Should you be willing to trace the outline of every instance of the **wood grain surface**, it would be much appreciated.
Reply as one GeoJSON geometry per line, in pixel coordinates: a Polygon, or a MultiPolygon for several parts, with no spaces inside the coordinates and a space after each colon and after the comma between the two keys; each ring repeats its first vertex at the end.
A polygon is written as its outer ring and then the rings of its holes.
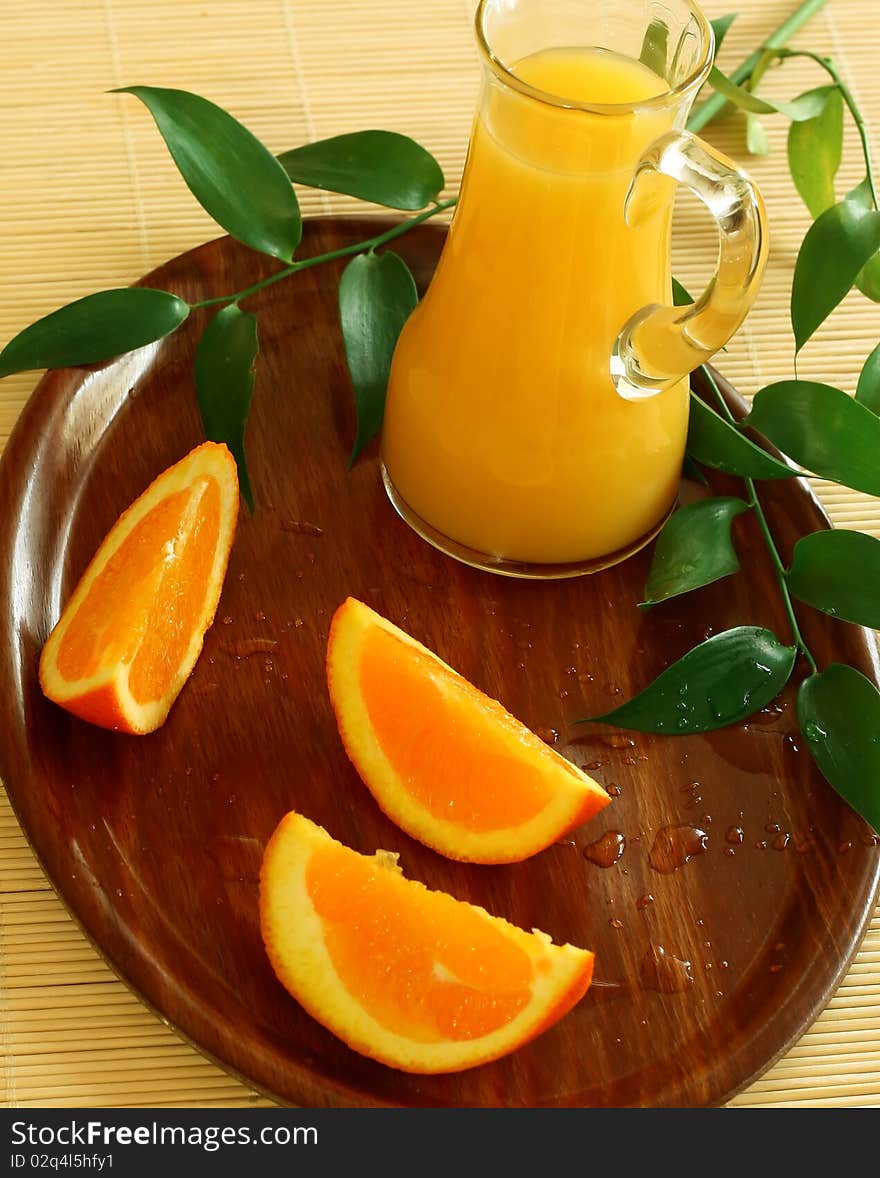
{"type": "MultiPolygon", "coordinates": [[[[374,450],[347,473],[354,420],[338,334],[334,267],[316,267],[255,297],[262,349],[248,443],[258,511],[241,519],[220,609],[194,673],[162,730],[144,739],[114,735],[79,722],[43,700],[35,680],[39,649],[82,569],[119,512],[163,469],[201,439],[190,371],[201,315],[168,342],[103,366],[49,373],[25,408],[0,465],[0,709],[0,770],[20,820],[58,891],[114,968],[155,1008],[204,1051],[278,1099],[308,1105],[700,1105],[720,1103],[765,1069],[822,1008],[858,944],[875,894],[880,860],[871,832],[821,779],[796,734],[792,692],[748,723],[706,736],[672,738],[624,734],[574,721],[623,701],[698,640],[734,624],[756,623],[786,634],[785,619],[753,520],[735,521],[745,573],[645,614],[636,609],[650,558],[647,552],[593,577],[549,584],[514,582],[457,565],[421,542],[395,515],[382,489],[374,450]],[[355,1055],[309,1018],[276,982],[260,945],[255,894],[262,847],[281,815],[297,807],[358,851],[398,850],[406,874],[513,920],[597,951],[596,983],[575,1011],[533,1043],[494,1065],[450,1077],[408,1077],[355,1055]],[[326,692],[324,659],[330,616],[348,593],[360,597],[421,640],[603,782],[616,799],[591,825],[523,864],[489,868],[450,863],[409,839],[382,815],[343,754],[326,692]]],[[[193,299],[243,286],[266,273],[251,253],[224,238],[172,261],[145,280],[193,299]]],[[[802,623],[821,666],[837,658],[876,673],[875,640],[864,631],[804,609],[802,623]]],[[[797,535],[826,524],[802,483],[768,485],[765,506],[785,556],[797,535]]],[[[365,237],[377,221],[322,219],[308,222],[303,256],[365,237]]],[[[425,227],[397,243],[424,285],[436,260],[444,231],[425,227]]]]}

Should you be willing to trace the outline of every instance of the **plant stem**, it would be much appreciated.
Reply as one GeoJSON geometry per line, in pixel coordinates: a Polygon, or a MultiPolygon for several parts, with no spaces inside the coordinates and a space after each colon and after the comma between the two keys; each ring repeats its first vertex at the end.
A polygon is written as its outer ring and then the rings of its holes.
{"type": "Polygon", "coordinates": [[[239,302],[253,294],[296,273],[320,264],[366,251],[375,249],[404,234],[419,224],[453,207],[458,199],[453,197],[441,202],[437,202],[417,215],[408,219],[373,237],[360,242],[293,263],[274,274],[236,293],[207,299],[192,304],[193,309],[203,308],[224,303],[239,302]]]}
{"type": "MultiPolygon", "coordinates": [[[[803,653],[814,674],[818,669],[815,659],[804,639],[799,626],[785,576],[785,569],[758,496],[754,478],[744,477],[750,504],[754,511],[773,565],[791,630],[797,647],[803,653]]],[[[707,367],[703,364],[701,371],[718,402],[726,418],[734,425],[738,424],[717,384],[707,367]]]]}
{"type": "MultiPolygon", "coordinates": [[[[825,6],[828,0],[805,0],[767,39],[762,46],[753,53],[738,67],[729,74],[730,79],[740,86],[747,81],[767,50],[781,49],[795,33],[825,6]]],[[[693,112],[688,120],[687,129],[694,133],[698,133],[727,106],[727,100],[718,93],[712,95],[693,112]]]]}
{"type": "Polygon", "coordinates": [[[817,672],[818,668],[815,660],[803,637],[795,614],[791,597],[785,577],[785,570],[761,504],[758,498],[754,480],[750,478],[744,478],[749,494],[749,502],[754,510],[773,564],[791,629],[797,645],[809,664],[813,673],[817,672]]]}

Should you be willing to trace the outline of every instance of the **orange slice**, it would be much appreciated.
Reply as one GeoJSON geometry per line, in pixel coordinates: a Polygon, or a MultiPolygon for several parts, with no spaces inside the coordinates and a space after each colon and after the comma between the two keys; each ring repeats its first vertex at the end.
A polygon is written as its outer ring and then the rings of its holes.
{"type": "Polygon", "coordinates": [[[155,731],[162,723],[195,664],[219,600],[237,520],[238,485],[235,461],[225,446],[207,441],[159,476],[119,518],[95,554],[43,648],[38,674],[44,695],[81,718],[110,729],[139,734],[155,731]]]}
{"type": "Polygon", "coordinates": [[[343,743],[352,762],[384,812],[408,834],[450,858],[483,863],[516,862],[538,852],[606,806],[611,799],[599,785],[426,648],[359,601],[349,597],[337,611],[331,626],[327,662],[329,689],[343,743]]]}
{"type": "Polygon", "coordinates": [[[302,815],[291,811],[280,823],[265,850],[260,881],[261,932],[273,969],[283,985],[311,1015],[356,1051],[400,1070],[421,1073],[461,1071],[511,1052],[562,1018],[585,993],[592,977],[593,953],[568,945],[556,946],[544,932],[526,932],[478,907],[404,878],[392,853],[380,851],[368,858],[344,846],[302,815]]]}

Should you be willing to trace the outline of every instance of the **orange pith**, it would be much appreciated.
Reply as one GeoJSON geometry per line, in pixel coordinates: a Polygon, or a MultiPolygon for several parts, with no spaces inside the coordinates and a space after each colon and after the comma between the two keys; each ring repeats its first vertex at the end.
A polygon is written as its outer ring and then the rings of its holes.
{"type": "Polygon", "coordinates": [[[611,800],[599,785],[549,747],[495,701],[489,698],[420,644],[359,601],[349,598],[334,615],[328,648],[328,684],[341,735],[348,755],[383,810],[408,833],[449,857],[477,862],[514,862],[537,852],[601,810],[611,800]]]}
{"type": "Polygon", "coordinates": [[[67,604],[41,655],[40,679],[45,695],[86,720],[122,731],[147,733],[161,724],[196,661],[217,605],[235,529],[238,490],[235,463],[225,446],[206,442],[159,476],[122,515],[105,538],[67,604]]]}
{"type": "Polygon", "coordinates": [[[541,932],[528,933],[478,908],[405,878],[390,855],[363,856],[335,841],[322,828],[293,812],[283,819],[266,849],[261,874],[260,912],[263,938],[275,972],[290,993],[316,1018],[354,1049],[399,1069],[423,1073],[461,1070],[499,1057],[522,1045],[563,1016],[584,995],[592,976],[593,954],[570,945],[556,946],[541,932]]]}

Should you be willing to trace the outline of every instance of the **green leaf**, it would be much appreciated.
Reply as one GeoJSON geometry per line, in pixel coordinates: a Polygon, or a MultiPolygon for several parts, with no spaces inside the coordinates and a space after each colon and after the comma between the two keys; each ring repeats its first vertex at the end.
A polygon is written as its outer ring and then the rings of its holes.
{"type": "Polygon", "coordinates": [[[805,235],[797,257],[791,290],[791,320],[798,352],[849,291],[863,266],[880,247],[880,213],[866,208],[857,201],[848,198],[823,212],[805,235]]]}
{"type": "Polygon", "coordinates": [[[278,158],[290,179],[298,183],[345,194],[392,208],[412,211],[422,209],[438,196],[445,184],[443,173],[437,161],[426,149],[404,135],[381,130],[368,130],[338,136],[299,147],[281,154],[278,158]]]}
{"type": "Polygon", "coordinates": [[[786,575],[789,591],[802,601],[833,616],[867,627],[880,628],[880,540],[861,532],[841,529],[830,529],[810,534],[798,540],[794,548],[792,565],[786,575]]]}
{"type": "Polygon", "coordinates": [[[685,454],[682,467],[682,476],[687,479],[694,481],[704,486],[708,487],[708,480],[702,470],[693,458],[689,455],[685,454]]]}
{"type": "Polygon", "coordinates": [[[662,79],[666,77],[667,69],[669,28],[667,22],[657,19],[650,21],[644,35],[639,61],[662,79]]]}
{"type": "Polygon", "coordinates": [[[797,472],[759,447],[735,427],[709,408],[699,397],[691,394],[690,417],[686,451],[695,459],[704,465],[743,477],[762,479],[789,478],[795,476],[797,472]]]}
{"type": "Polygon", "coordinates": [[[826,95],[822,108],[814,118],[790,124],[788,135],[788,153],[789,167],[795,186],[813,217],[817,218],[835,203],[834,179],[841,161],[843,137],[843,100],[839,89],[833,86],[830,90],[822,88],[826,95]]]}
{"type": "Polygon", "coordinates": [[[721,48],[726,35],[729,29],[739,14],[735,12],[714,19],[710,21],[712,27],[715,35],[715,55],[716,57],[721,48]]]}
{"type": "Polygon", "coordinates": [[[877,253],[868,261],[856,277],[855,284],[862,294],[876,303],[880,303],[880,253],[877,253]]]}
{"type": "Polygon", "coordinates": [[[780,102],[759,97],[750,91],[738,85],[724,75],[717,67],[713,66],[709,75],[709,83],[718,93],[743,110],[756,114],[765,114],[780,113],[792,120],[799,121],[815,117],[820,111],[825,100],[825,93],[834,87],[827,86],[802,95],[790,102],[780,102]]]}
{"type": "Polygon", "coordinates": [[[799,725],[816,763],[829,783],[876,831],[880,832],[880,696],[875,685],[857,670],[839,662],[805,679],[799,688],[797,706],[799,725]]]}
{"type": "Polygon", "coordinates": [[[704,586],[737,571],[740,567],[730,534],[733,518],[749,509],[749,504],[737,497],[713,497],[681,507],[669,518],[658,536],[645,590],[645,600],[639,605],[647,607],[704,586]]]}
{"type": "Polygon", "coordinates": [[[673,305],[678,306],[684,306],[692,304],[695,301],[683,285],[673,276],[672,281],[672,289],[673,305]]]}
{"type": "Polygon", "coordinates": [[[222,108],[197,95],[181,90],[133,85],[115,92],[134,94],[147,105],[187,186],[201,205],[228,233],[251,248],[289,262],[301,238],[301,214],[290,180],[279,162],[252,133],[222,108]]]}
{"type": "Polygon", "coordinates": [[[353,384],[357,414],[357,434],[350,460],[351,464],[381,426],[391,362],[396,342],[406,320],[418,302],[415,282],[405,262],[393,252],[387,251],[380,255],[369,253],[356,256],[345,268],[339,286],[339,305],[345,353],[353,384]]]}
{"type": "Polygon", "coordinates": [[[855,399],[876,414],[880,414],[880,344],[878,344],[867,358],[859,376],[855,399]]]}
{"type": "Polygon", "coordinates": [[[756,114],[746,113],[746,144],[748,152],[753,155],[762,156],[769,154],[771,150],[769,140],[763,126],[756,114]]]}
{"type": "Polygon", "coordinates": [[[257,321],[254,315],[242,311],[234,302],[220,310],[208,324],[198,345],[195,358],[195,380],[197,396],[207,440],[226,443],[237,462],[241,493],[249,508],[253,510],[253,497],[245,456],[244,435],[251,404],[255,378],[254,366],[258,352],[257,321]]]}
{"type": "MultiPolygon", "coordinates": [[[[855,286],[867,297],[875,302],[880,302],[880,252],[873,255],[865,264],[859,272],[855,280],[855,286]]],[[[875,207],[870,183],[867,176],[847,195],[846,200],[854,201],[866,210],[871,212],[875,207]]]]}
{"type": "Polygon", "coordinates": [[[70,303],[35,322],[15,336],[0,353],[0,377],[27,370],[91,363],[113,357],[155,341],[177,328],[189,316],[190,306],[182,299],[165,291],[135,287],[98,292],[70,303]]]}
{"type": "Polygon", "coordinates": [[[762,708],[776,696],[788,680],[794,665],[798,648],[785,646],[769,631],[759,627],[741,626],[715,635],[692,649],[664,671],[638,695],[613,711],[593,719],[625,728],[646,732],[678,734],[706,732],[740,721],[762,708]]]}
{"type": "Polygon", "coordinates": [[[872,495],[880,495],[880,418],[839,389],[819,383],[792,380],[775,383],[758,392],[746,422],[762,433],[783,452],[806,469],[822,477],[872,495]]]}

